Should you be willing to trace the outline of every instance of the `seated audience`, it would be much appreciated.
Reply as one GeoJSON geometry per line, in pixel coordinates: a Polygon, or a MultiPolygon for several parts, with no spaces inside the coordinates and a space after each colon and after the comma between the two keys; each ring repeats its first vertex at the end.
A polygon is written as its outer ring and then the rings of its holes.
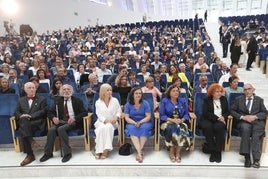
{"type": "Polygon", "coordinates": [[[129,93],[131,89],[131,86],[129,85],[127,80],[128,80],[126,75],[121,75],[117,76],[117,77],[115,81],[115,85],[113,89],[113,92],[118,92],[120,94],[121,104],[122,109],[125,109],[122,107],[124,107],[127,101],[127,98],[129,93]]]}
{"type": "Polygon", "coordinates": [[[9,80],[6,78],[1,78],[0,81],[0,94],[2,94],[15,93],[15,89],[11,88],[10,85],[9,80]]]}
{"type": "Polygon", "coordinates": [[[206,138],[206,142],[207,142],[210,155],[209,161],[211,162],[215,162],[220,163],[222,159],[222,155],[221,153],[223,149],[225,140],[225,132],[227,119],[229,114],[228,103],[226,97],[223,96],[224,90],[222,86],[216,83],[214,83],[209,87],[208,92],[207,91],[208,96],[204,101],[202,112],[202,118],[201,116],[200,126],[206,138]]]}
{"type": "Polygon", "coordinates": [[[82,86],[81,89],[83,93],[86,93],[88,104],[89,109],[88,110],[89,112],[93,112],[93,104],[94,106],[93,102],[94,94],[99,92],[99,88],[100,88],[97,77],[95,73],[92,73],[88,75],[88,77],[89,83],[85,85],[82,86]]]}
{"type": "Polygon", "coordinates": [[[159,106],[159,104],[158,100],[161,99],[162,95],[162,94],[154,85],[154,79],[152,77],[148,77],[145,81],[145,86],[141,88],[142,92],[145,93],[152,93],[154,102],[154,110],[157,110],[159,106]]]}
{"type": "Polygon", "coordinates": [[[229,100],[229,97],[230,93],[243,93],[243,87],[239,87],[238,85],[239,79],[237,76],[231,76],[229,79],[229,86],[225,88],[225,92],[224,96],[228,99],[226,100],[229,100]]]}
{"type": "Polygon", "coordinates": [[[181,151],[182,147],[186,147],[187,151],[190,147],[190,136],[187,124],[189,120],[189,115],[187,101],[183,98],[179,98],[180,90],[176,85],[171,85],[166,92],[166,97],[162,99],[159,109],[161,126],[161,131],[165,138],[165,143],[169,150],[169,155],[171,162],[181,162],[181,151]]]}
{"type": "Polygon", "coordinates": [[[255,88],[250,84],[244,84],[244,95],[237,97],[233,104],[231,108],[231,113],[234,118],[234,127],[239,128],[241,138],[239,154],[245,156],[245,161],[244,166],[249,167],[253,166],[255,168],[260,168],[260,162],[262,151],[262,145],[263,139],[265,132],[265,124],[267,116],[267,110],[264,104],[264,100],[258,96],[254,94],[255,88]],[[251,162],[251,153],[253,158],[253,165],[251,162]]]}
{"type": "Polygon", "coordinates": [[[61,87],[60,92],[61,97],[54,98],[54,104],[52,110],[48,114],[49,120],[53,121],[53,125],[49,128],[47,136],[47,141],[45,147],[44,155],[40,158],[40,162],[44,162],[53,157],[53,150],[56,137],[59,136],[62,153],[63,157],[61,161],[64,163],[69,161],[72,156],[71,148],[69,142],[68,131],[79,128],[83,129],[83,118],[86,114],[86,110],[83,106],[83,102],[78,98],[72,96],[73,92],[72,86],[66,84],[61,87]]]}
{"type": "Polygon", "coordinates": [[[114,134],[114,130],[118,128],[118,120],[120,119],[121,115],[121,108],[119,103],[117,99],[113,97],[112,96],[112,88],[108,83],[107,85],[106,83],[101,85],[100,89],[99,98],[96,102],[95,105],[96,110],[97,120],[94,124],[95,128],[95,132],[96,136],[95,141],[96,142],[95,149],[95,158],[98,159],[106,159],[108,156],[108,152],[113,150],[113,145],[112,145],[114,134]]]}
{"type": "Polygon", "coordinates": [[[139,87],[135,87],[130,91],[129,98],[129,99],[125,107],[124,114],[125,112],[125,119],[127,123],[126,126],[126,130],[127,132],[130,136],[132,142],[137,152],[136,160],[140,163],[143,161],[143,148],[147,140],[150,136],[150,131],[153,127],[151,121],[151,111],[149,103],[145,100],[143,100],[142,93],[141,89],[139,87]]]}
{"type": "Polygon", "coordinates": [[[26,158],[19,164],[22,166],[29,164],[35,160],[35,157],[32,149],[39,146],[34,140],[33,137],[34,132],[38,130],[44,131],[46,128],[47,106],[47,102],[45,98],[41,96],[37,96],[36,93],[36,87],[34,83],[32,82],[27,82],[24,86],[24,90],[26,94],[26,96],[24,96],[19,99],[15,113],[15,117],[17,122],[18,122],[19,131],[24,149],[24,151],[27,155],[26,158]],[[30,106],[34,105],[34,107],[30,106]]]}
{"type": "Polygon", "coordinates": [[[51,86],[50,93],[51,94],[53,94],[55,96],[59,96],[60,94],[60,88],[61,88],[63,84],[62,80],[58,78],[54,78],[54,79],[51,86]]]}

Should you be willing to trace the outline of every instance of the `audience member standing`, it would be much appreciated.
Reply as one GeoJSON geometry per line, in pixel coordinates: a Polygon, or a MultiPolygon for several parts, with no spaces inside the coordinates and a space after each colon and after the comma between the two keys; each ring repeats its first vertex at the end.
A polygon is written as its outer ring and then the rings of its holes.
{"type": "Polygon", "coordinates": [[[253,62],[254,61],[255,61],[257,50],[257,43],[256,38],[258,34],[256,31],[251,38],[249,40],[247,47],[248,59],[247,63],[246,68],[247,71],[251,71],[252,66],[251,66],[253,62]]]}

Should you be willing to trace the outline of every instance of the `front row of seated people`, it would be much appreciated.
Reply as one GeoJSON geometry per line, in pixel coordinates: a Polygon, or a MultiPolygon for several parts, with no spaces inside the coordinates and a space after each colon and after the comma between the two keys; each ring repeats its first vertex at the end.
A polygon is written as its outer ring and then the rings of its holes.
{"type": "MultiPolygon", "coordinates": [[[[251,167],[260,168],[261,149],[262,139],[265,133],[265,125],[267,114],[263,99],[254,94],[255,88],[250,84],[244,84],[244,95],[237,98],[229,111],[228,107],[228,103],[224,93],[224,88],[218,84],[212,84],[208,89],[208,96],[204,101],[202,118],[200,122],[200,126],[204,133],[209,147],[210,153],[209,162],[221,162],[221,152],[224,146],[224,142],[227,118],[229,114],[233,115],[235,128],[239,129],[241,135],[240,154],[245,156],[245,167],[251,167]],[[252,151],[253,162],[252,164],[250,152],[252,151]],[[248,101],[252,102],[248,105],[248,101]]],[[[21,162],[21,166],[27,165],[35,160],[32,148],[39,146],[33,139],[33,135],[36,130],[44,130],[47,115],[53,123],[52,127],[48,130],[47,141],[45,148],[44,154],[39,160],[43,162],[53,157],[53,148],[56,135],[58,134],[60,138],[63,154],[62,162],[66,162],[70,160],[72,155],[67,132],[68,131],[82,126],[82,118],[86,115],[86,111],[81,100],[72,96],[73,92],[72,86],[68,85],[63,85],[60,89],[60,96],[56,97],[53,109],[47,113],[47,106],[45,98],[36,95],[36,88],[33,82],[27,82],[24,87],[26,96],[20,98],[15,114],[23,144],[24,150],[27,155],[25,159],[21,162]]],[[[164,136],[166,145],[169,150],[169,157],[172,162],[181,162],[181,150],[184,146],[188,150],[191,145],[188,124],[190,118],[186,99],[179,97],[180,92],[180,88],[175,85],[171,85],[166,92],[166,97],[161,100],[159,108],[161,127],[161,134],[164,136]]],[[[99,97],[95,104],[97,117],[97,121],[94,123],[96,136],[95,159],[104,159],[108,157],[108,152],[113,150],[113,144],[114,130],[118,128],[118,122],[122,115],[121,107],[117,99],[112,96],[112,87],[108,84],[104,84],[100,86],[99,97]]],[[[126,129],[137,152],[136,159],[139,162],[143,162],[144,156],[143,149],[153,127],[151,119],[151,111],[149,103],[143,99],[143,94],[142,89],[138,87],[134,87],[131,91],[127,102],[124,109],[126,124],[126,129]]]]}

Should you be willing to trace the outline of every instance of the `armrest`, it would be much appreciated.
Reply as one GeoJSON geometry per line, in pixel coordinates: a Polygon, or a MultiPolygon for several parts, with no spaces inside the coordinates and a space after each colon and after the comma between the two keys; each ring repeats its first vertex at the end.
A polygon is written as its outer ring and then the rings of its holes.
{"type": "Polygon", "coordinates": [[[230,141],[232,130],[233,116],[229,115],[227,119],[226,127],[227,131],[227,134],[225,138],[225,142],[224,151],[226,151],[226,152],[230,150],[230,141]]]}
{"type": "Polygon", "coordinates": [[[196,124],[196,118],[197,118],[195,114],[192,112],[190,112],[189,115],[190,115],[189,124],[189,129],[192,133],[192,137],[191,142],[190,151],[193,151],[195,147],[195,140],[196,124]]]}
{"type": "Polygon", "coordinates": [[[84,134],[85,149],[86,151],[90,151],[90,140],[89,131],[91,127],[92,115],[93,115],[92,113],[88,113],[88,115],[84,117],[83,118],[84,134]]]}
{"type": "Polygon", "coordinates": [[[125,115],[123,112],[121,115],[121,119],[119,120],[120,134],[121,132],[120,137],[121,141],[120,142],[120,146],[124,144],[125,144],[125,131],[124,133],[125,129],[125,115]]]}
{"type": "Polygon", "coordinates": [[[53,123],[54,122],[47,117],[47,123],[48,129],[52,127],[53,123]]]}
{"type": "Polygon", "coordinates": [[[154,149],[155,151],[159,151],[160,149],[160,117],[159,112],[155,112],[154,115],[155,128],[154,139],[155,143],[154,146],[155,144],[154,149]]]}

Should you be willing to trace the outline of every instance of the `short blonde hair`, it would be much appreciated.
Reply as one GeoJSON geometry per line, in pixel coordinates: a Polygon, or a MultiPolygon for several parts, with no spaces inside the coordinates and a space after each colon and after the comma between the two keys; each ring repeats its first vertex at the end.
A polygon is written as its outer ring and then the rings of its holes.
{"type": "Polygon", "coordinates": [[[99,93],[99,99],[103,101],[104,101],[104,97],[107,90],[110,89],[112,90],[111,84],[110,86],[108,83],[105,83],[101,85],[99,93]]]}

